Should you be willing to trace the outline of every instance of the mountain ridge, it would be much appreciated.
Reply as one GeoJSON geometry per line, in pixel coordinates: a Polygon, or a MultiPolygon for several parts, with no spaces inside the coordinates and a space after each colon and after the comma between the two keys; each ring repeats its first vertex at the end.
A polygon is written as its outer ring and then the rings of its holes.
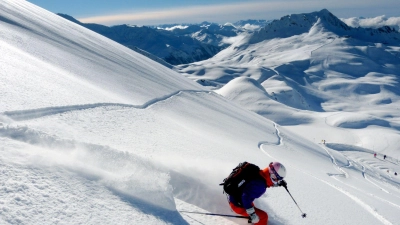
{"type": "Polygon", "coordinates": [[[400,33],[393,28],[386,26],[377,29],[371,28],[360,28],[362,27],[354,28],[350,27],[326,9],[322,9],[322,10],[310,13],[294,14],[283,16],[278,20],[274,20],[259,31],[252,35],[250,39],[250,43],[254,43],[273,38],[286,38],[295,35],[299,35],[303,33],[309,32],[312,27],[319,24],[320,28],[339,36],[343,36],[355,38],[366,41],[381,41],[383,38],[385,44],[395,44],[399,45],[400,41],[400,33]]]}
{"type": "Polygon", "coordinates": [[[175,36],[168,32],[161,32],[146,26],[140,27],[123,24],[110,27],[97,24],[88,24],[82,23],[70,16],[65,14],[58,14],[59,16],[76,23],[115,41],[133,50],[137,51],[137,48],[154,55],[160,58],[170,64],[180,64],[203,60],[211,57],[221,50],[221,47],[203,43],[193,38],[184,36],[175,36]]]}
{"type": "Polygon", "coordinates": [[[162,64],[170,68],[174,65],[183,64],[204,60],[212,57],[219,52],[233,43],[237,39],[241,39],[243,34],[252,33],[258,30],[271,21],[261,20],[242,20],[232,23],[219,24],[205,21],[200,23],[164,24],[153,26],[139,26],[124,24],[109,27],[104,25],[91,23],[83,23],[71,16],[66,14],[58,13],[57,15],[87,28],[109,38],[162,64]]]}

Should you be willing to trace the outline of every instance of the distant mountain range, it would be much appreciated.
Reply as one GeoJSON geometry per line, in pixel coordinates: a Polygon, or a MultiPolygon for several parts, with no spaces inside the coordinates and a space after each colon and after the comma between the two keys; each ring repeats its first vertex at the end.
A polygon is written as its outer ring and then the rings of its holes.
{"type": "Polygon", "coordinates": [[[258,42],[266,39],[279,38],[286,38],[291,36],[309,32],[312,27],[317,23],[322,23],[323,25],[321,31],[330,31],[338,35],[350,37],[365,41],[374,42],[379,42],[385,44],[398,44],[400,41],[400,37],[399,32],[389,26],[385,26],[377,29],[369,28],[360,28],[362,27],[354,28],[349,26],[331,13],[326,9],[317,12],[301,14],[294,14],[285,16],[278,20],[274,20],[262,29],[257,32],[257,34],[253,35],[250,41],[252,43],[258,42]]]}
{"type": "Polygon", "coordinates": [[[226,47],[231,44],[227,39],[238,36],[238,34],[245,33],[251,33],[259,30],[269,23],[269,21],[263,20],[243,20],[233,23],[228,23],[221,25],[216,23],[204,22],[197,24],[168,24],[155,26],[152,28],[167,30],[178,36],[186,36],[194,38],[205,44],[210,44],[215,46],[226,47]]]}
{"type": "Polygon", "coordinates": [[[188,64],[209,59],[224,49],[244,38],[243,43],[254,44],[268,39],[281,38],[286,38],[308,32],[312,29],[316,23],[323,23],[322,29],[326,31],[332,31],[339,37],[348,37],[370,42],[378,42],[384,44],[395,44],[399,42],[399,33],[394,28],[386,26],[377,29],[369,28],[354,28],[347,25],[327,10],[325,9],[318,12],[311,13],[287,15],[278,20],[269,21],[265,20],[243,20],[233,23],[219,24],[208,22],[204,22],[197,24],[165,24],[154,26],[148,26],[118,25],[110,27],[98,24],[92,24],[82,23],[69,15],[59,14],[58,15],[111,39],[164,65],[171,68],[175,65],[188,64]]]}
{"type": "Polygon", "coordinates": [[[183,65],[174,66],[175,70],[195,81],[214,90],[218,90],[220,94],[243,105],[247,108],[282,124],[289,124],[289,121],[279,121],[275,115],[288,114],[295,114],[300,110],[309,110],[318,112],[346,111],[351,112],[363,109],[374,116],[387,118],[390,123],[391,118],[398,118],[398,109],[395,105],[399,103],[400,99],[400,33],[389,27],[384,27],[376,29],[368,28],[353,28],[348,26],[329,11],[325,9],[317,12],[289,15],[273,21],[260,30],[231,45],[212,58],[204,61],[183,65]],[[252,86],[258,94],[248,97],[248,92],[242,86],[252,86]],[[393,104],[392,111],[387,110],[385,115],[378,114],[379,109],[387,108],[393,104]]]}
{"type": "Polygon", "coordinates": [[[174,65],[183,64],[204,60],[210,58],[231,44],[226,38],[236,37],[242,33],[246,33],[261,29],[268,22],[264,20],[254,20],[240,21],[234,24],[229,24],[221,25],[214,23],[204,22],[200,24],[168,24],[156,26],[142,26],[120,25],[108,27],[103,25],[83,23],[68,15],[62,14],[58,15],[98,33],[151,58],[167,66],[170,64],[174,65]]]}

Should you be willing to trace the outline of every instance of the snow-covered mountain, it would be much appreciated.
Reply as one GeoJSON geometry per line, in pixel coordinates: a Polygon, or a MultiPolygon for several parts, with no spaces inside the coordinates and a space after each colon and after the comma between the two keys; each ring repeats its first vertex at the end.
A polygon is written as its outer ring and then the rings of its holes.
{"type": "Polygon", "coordinates": [[[149,53],[160,58],[170,64],[174,65],[199,61],[210,58],[223,49],[222,47],[213,45],[207,43],[203,43],[194,38],[182,35],[174,35],[173,33],[162,30],[159,30],[144,26],[139,27],[137,26],[124,25],[110,26],[112,27],[96,24],[88,24],[82,23],[68,15],[62,14],[57,14],[63,17],[89,29],[96,32],[140,53],[149,53]]]}
{"type": "Polygon", "coordinates": [[[306,14],[294,14],[282,17],[280,20],[276,20],[268,24],[265,28],[261,30],[250,38],[249,43],[256,43],[266,39],[281,38],[285,38],[306,33],[310,33],[311,36],[313,32],[317,33],[326,32],[330,32],[336,35],[341,36],[352,37],[352,38],[368,42],[376,42],[393,45],[399,45],[400,39],[400,33],[394,29],[386,26],[378,29],[354,28],[350,27],[343,22],[327,10],[324,9],[320,11],[306,14]]]}
{"type": "MultiPolygon", "coordinates": [[[[398,144],[400,140],[399,131],[400,114],[398,108],[400,93],[399,85],[400,67],[400,34],[392,29],[351,28],[326,10],[311,13],[286,16],[274,21],[258,32],[232,45],[209,60],[175,67],[176,70],[199,83],[214,89],[219,93],[280,124],[290,126],[300,124],[306,125],[313,119],[304,113],[309,111],[319,113],[323,119],[333,111],[344,116],[343,121],[327,125],[358,132],[358,127],[351,126],[354,115],[361,115],[364,126],[370,129],[375,126],[379,127],[369,138],[368,144],[361,141],[354,144],[397,156],[399,155],[398,144]],[[385,130],[385,137],[391,140],[388,145],[377,147],[372,138],[376,135],[382,135],[380,128],[385,130]],[[282,114],[290,115],[297,120],[282,118],[282,114]],[[250,86],[253,91],[248,91],[250,86]]],[[[338,142],[346,142],[339,138],[338,142]]]]}
{"type": "Polygon", "coordinates": [[[175,27],[168,27],[164,29],[178,36],[189,36],[204,43],[210,44],[216,46],[226,47],[230,44],[223,42],[223,39],[231,37],[236,37],[240,31],[235,27],[231,24],[220,25],[213,23],[207,23],[205,22],[201,24],[194,24],[187,26],[180,26],[173,29],[175,27]]]}
{"type": "Polygon", "coordinates": [[[270,22],[265,20],[245,20],[239,21],[233,24],[227,23],[222,25],[208,22],[203,22],[199,24],[166,24],[154,26],[142,26],[142,27],[127,25],[119,25],[110,27],[98,24],[90,24],[82,23],[69,15],[63,14],[58,15],[109,38],[131,49],[147,56],[171,68],[170,64],[185,64],[193,62],[200,61],[210,58],[234,42],[241,39],[248,34],[259,30],[270,22]]]}
{"type": "MultiPolygon", "coordinates": [[[[384,134],[383,122],[357,113],[345,115],[333,112],[329,115],[297,110],[277,104],[270,106],[283,109],[275,119],[304,125],[307,120],[307,126],[284,127],[218,95],[208,89],[153,61],[111,40],[23,0],[0,0],[0,48],[2,53],[0,67],[0,224],[233,224],[247,224],[247,220],[183,212],[232,214],[219,184],[239,162],[248,161],[265,168],[271,161],[280,161],[286,166],[288,187],[299,207],[283,188],[270,188],[264,197],[255,202],[256,206],[268,212],[270,225],[291,224],[395,224],[399,221],[400,195],[400,179],[392,173],[400,170],[399,162],[391,154],[384,160],[381,154],[374,158],[368,143],[371,130],[365,126],[372,120],[384,134]],[[302,137],[295,133],[306,133],[317,140],[302,137]],[[350,131],[349,126],[355,128],[364,135],[350,131]],[[347,142],[338,142],[341,136],[347,137],[347,142]],[[325,145],[320,143],[321,137],[328,139],[325,145]],[[300,209],[309,216],[302,219],[300,209]],[[327,124],[333,128],[326,131],[327,124]]],[[[263,87],[250,78],[239,78],[230,86],[244,93],[254,93],[250,97],[262,97],[263,87]]],[[[374,136],[376,151],[391,143],[391,137],[374,136]]],[[[384,76],[373,82],[389,82],[388,87],[397,81],[394,75],[389,81],[384,76]]],[[[392,112],[392,105],[386,102],[387,108],[377,108],[381,113],[392,112]]],[[[358,82],[369,82],[368,77],[358,82]]]]}
{"type": "Polygon", "coordinates": [[[226,47],[233,43],[232,39],[233,40],[242,38],[243,36],[258,30],[265,26],[269,22],[265,20],[244,20],[233,23],[227,23],[222,25],[214,23],[205,22],[198,24],[171,24],[159,25],[155,28],[167,30],[179,36],[183,35],[192,37],[204,43],[211,44],[217,46],[226,47]]]}

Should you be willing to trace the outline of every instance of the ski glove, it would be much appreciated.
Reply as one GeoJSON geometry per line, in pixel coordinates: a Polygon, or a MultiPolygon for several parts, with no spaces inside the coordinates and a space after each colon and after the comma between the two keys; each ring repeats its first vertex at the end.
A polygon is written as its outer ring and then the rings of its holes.
{"type": "Polygon", "coordinates": [[[255,210],[253,206],[252,208],[246,209],[247,214],[250,216],[251,223],[257,223],[259,222],[259,218],[257,214],[256,215],[255,210]]]}
{"type": "Polygon", "coordinates": [[[282,186],[286,188],[287,188],[287,182],[284,180],[280,180],[282,181],[278,181],[278,186],[282,186]]]}

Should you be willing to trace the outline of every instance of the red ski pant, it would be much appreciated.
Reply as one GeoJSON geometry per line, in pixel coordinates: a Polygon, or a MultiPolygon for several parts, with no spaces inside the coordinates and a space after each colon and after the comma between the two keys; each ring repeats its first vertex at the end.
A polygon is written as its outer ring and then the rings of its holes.
{"type": "MultiPolygon", "coordinates": [[[[255,207],[255,211],[259,218],[260,219],[258,223],[255,224],[257,225],[267,225],[268,221],[268,215],[266,212],[255,207]]],[[[249,216],[246,211],[246,209],[241,207],[236,206],[232,203],[230,201],[230,206],[234,212],[240,215],[245,216],[249,216]]]]}

